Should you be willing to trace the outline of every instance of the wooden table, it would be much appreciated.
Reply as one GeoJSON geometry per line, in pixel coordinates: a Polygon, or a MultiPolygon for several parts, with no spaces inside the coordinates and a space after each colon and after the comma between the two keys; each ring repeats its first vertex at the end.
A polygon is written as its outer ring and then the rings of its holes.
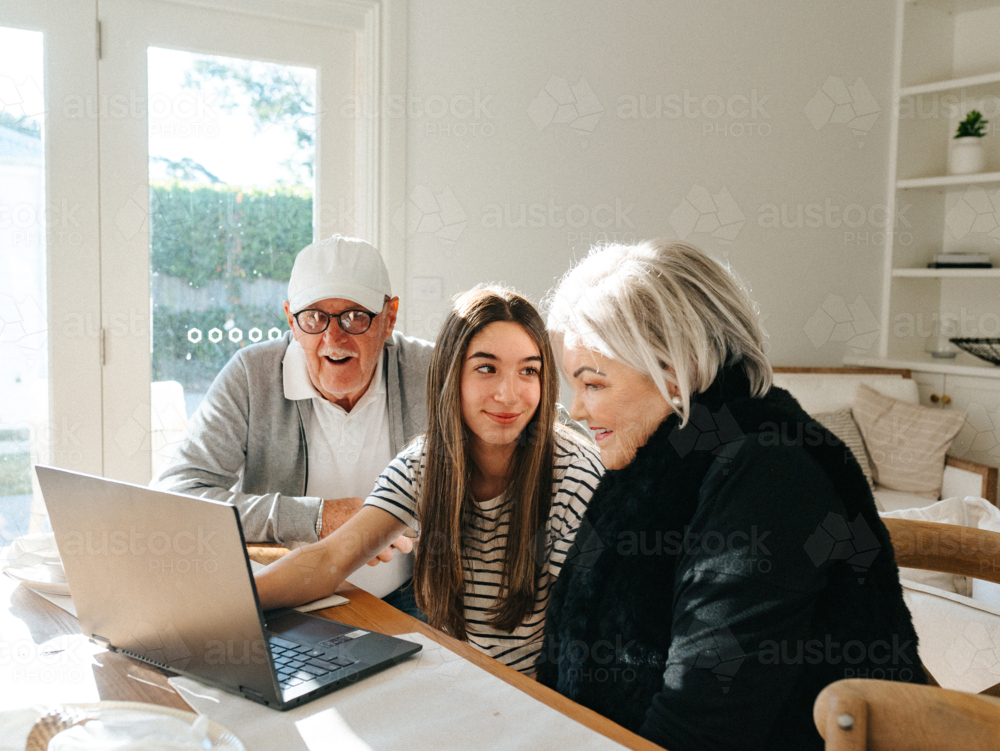
{"type": "MultiPolygon", "coordinates": [[[[110,700],[147,702],[191,711],[189,707],[166,680],[172,674],[113,652],[99,652],[94,657],[94,664],[82,664],[78,658],[64,660],[60,666],[58,654],[43,655],[37,647],[55,638],[80,632],[76,618],[4,575],[0,575],[0,680],[10,692],[3,702],[5,708],[34,705],[42,695],[46,703],[110,700]]],[[[575,703],[478,651],[401,612],[363,591],[346,584],[339,592],[351,599],[348,604],[313,613],[368,630],[394,635],[418,632],[439,643],[500,679],[569,717],[629,748],[655,751],[660,748],[594,712],[575,703]]]]}

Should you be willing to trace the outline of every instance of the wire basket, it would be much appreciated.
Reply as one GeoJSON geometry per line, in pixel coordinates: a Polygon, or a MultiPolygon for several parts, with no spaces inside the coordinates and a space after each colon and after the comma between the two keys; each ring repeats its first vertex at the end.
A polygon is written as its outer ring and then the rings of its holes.
{"type": "Polygon", "coordinates": [[[1000,338],[951,338],[949,341],[973,355],[979,358],[987,361],[994,365],[1000,365],[1000,338]]]}

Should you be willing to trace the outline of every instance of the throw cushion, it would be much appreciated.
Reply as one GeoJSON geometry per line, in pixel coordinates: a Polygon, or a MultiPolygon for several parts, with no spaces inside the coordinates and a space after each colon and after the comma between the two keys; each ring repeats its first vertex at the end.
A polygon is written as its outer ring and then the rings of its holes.
{"type": "Polygon", "coordinates": [[[858,388],[853,406],[853,415],[861,431],[871,461],[875,482],[891,489],[911,492],[935,500],[940,497],[946,453],[954,438],[965,423],[965,413],[927,408],[889,398],[862,384],[858,388]]]}
{"type": "Polygon", "coordinates": [[[874,490],[874,481],[865,445],[858,427],[852,415],[850,408],[846,407],[835,411],[819,413],[815,415],[815,419],[841,440],[856,458],[870,486],[874,490]]]}

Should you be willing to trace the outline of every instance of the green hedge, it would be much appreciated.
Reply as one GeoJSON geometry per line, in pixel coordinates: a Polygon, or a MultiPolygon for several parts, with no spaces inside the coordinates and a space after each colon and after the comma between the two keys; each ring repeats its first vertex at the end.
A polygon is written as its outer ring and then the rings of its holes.
{"type": "MultiPolygon", "coordinates": [[[[32,493],[31,470],[30,455],[28,451],[23,452],[0,455],[0,497],[20,495],[28,495],[32,493]]],[[[0,508],[0,530],[3,530],[5,517],[11,515],[11,510],[0,508]]]]}
{"type": "Polygon", "coordinates": [[[228,280],[229,306],[202,311],[172,311],[156,308],[153,313],[153,380],[178,380],[189,391],[203,392],[237,349],[250,345],[249,332],[255,326],[263,332],[262,342],[271,328],[288,329],[282,309],[261,311],[242,304],[241,281],[258,278],[288,281],[296,253],[312,240],[312,192],[301,187],[239,188],[221,184],[208,185],[179,181],[156,181],[151,184],[151,271],[184,279],[197,288],[215,280],[228,280]],[[231,342],[225,324],[230,318],[244,332],[241,342],[231,342]],[[213,327],[225,332],[219,343],[210,342],[208,334],[213,327]],[[192,343],[188,335],[193,328],[202,331],[201,341],[192,343]]]}
{"type": "Polygon", "coordinates": [[[199,288],[211,280],[230,278],[264,278],[287,282],[296,253],[312,240],[312,195],[310,190],[301,187],[239,188],[222,184],[208,185],[178,181],[156,181],[151,184],[151,264],[153,272],[182,278],[199,288]]]}

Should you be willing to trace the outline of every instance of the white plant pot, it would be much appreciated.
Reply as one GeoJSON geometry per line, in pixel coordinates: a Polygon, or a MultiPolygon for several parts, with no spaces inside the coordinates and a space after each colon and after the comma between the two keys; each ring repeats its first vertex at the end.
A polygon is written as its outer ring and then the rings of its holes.
{"type": "Polygon", "coordinates": [[[974,136],[967,136],[951,140],[951,147],[949,155],[949,174],[970,174],[984,171],[985,163],[985,154],[982,142],[982,138],[974,136]]]}

